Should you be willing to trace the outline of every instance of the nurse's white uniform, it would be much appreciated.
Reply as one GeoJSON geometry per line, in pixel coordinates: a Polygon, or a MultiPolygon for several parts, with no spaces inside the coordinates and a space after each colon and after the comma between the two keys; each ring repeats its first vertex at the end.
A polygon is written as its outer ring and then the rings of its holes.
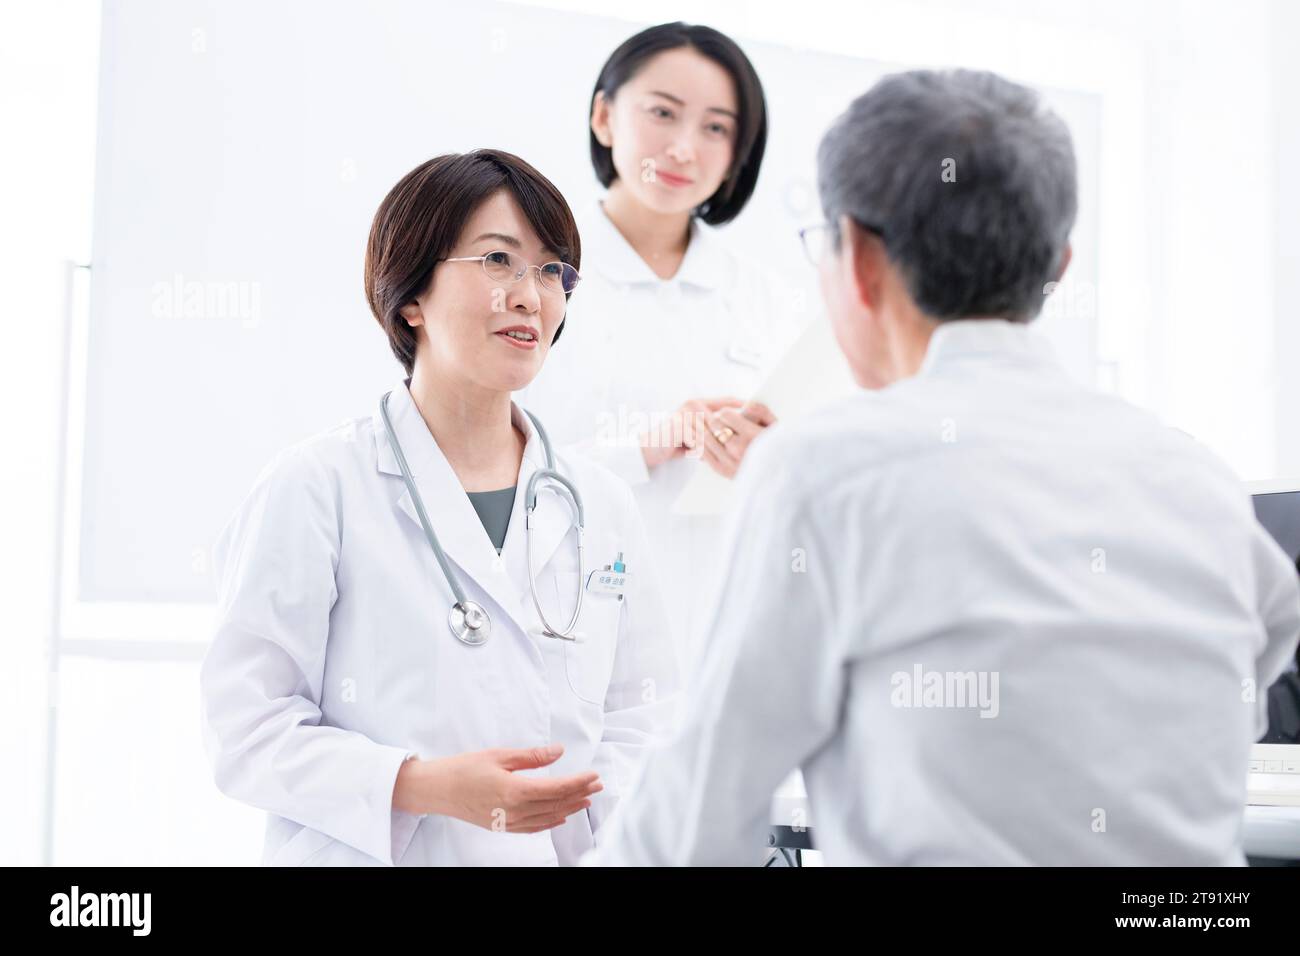
{"type": "Polygon", "coordinates": [[[801,292],[770,270],[735,254],[711,227],[692,219],[690,240],[682,263],[672,279],[659,279],[627,242],[595,201],[578,218],[583,243],[582,282],[570,303],[562,336],[537,379],[516,397],[540,417],[552,439],[606,465],[633,487],[663,579],[683,665],[697,653],[699,620],[712,595],[720,517],[673,515],[671,507],[695,469],[709,467],[697,457],[673,459],[648,472],[635,433],[649,422],[666,418],[686,399],[730,395],[747,400],[811,316],[801,292]]]}
{"type": "MultiPolygon", "coordinates": [[[[528,634],[539,622],[527,585],[523,499],[529,476],[546,462],[540,439],[518,405],[512,407],[513,424],[528,436],[507,536],[499,557],[456,476],[432,436],[402,381],[389,399],[389,413],[432,523],[469,599],[488,609],[494,630],[484,646],[465,646],[450,633],[446,619],[454,597],[428,545],[378,412],[293,446],[268,465],[216,544],[214,556],[220,579],[219,622],[201,673],[203,736],[221,792],[269,812],[263,863],[325,865],[571,864],[586,849],[618,798],[643,747],[669,722],[678,679],[667,622],[639,517],[630,490],[604,468],[556,449],[558,470],[577,484],[585,504],[584,553],[589,570],[610,564],[621,551],[630,576],[626,597],[587,592],[577,627],[587,640],[576,643],[528,634]],[[445,816],[408,814],[391,808],[396,773],[408,755],[431,758],[498,747],[532,747],[554,742],[566,748],[558,762],[527,774],[562,777],[594,768],[605,786],[588,811],[574,814],[559,828],[534,834],[498,833],[445,816]]],[[[571,614],[579,575],[571,507],[558,493],[540,492],[532,532],[538,591],[549,620],[563,624],[571,614]]]]}

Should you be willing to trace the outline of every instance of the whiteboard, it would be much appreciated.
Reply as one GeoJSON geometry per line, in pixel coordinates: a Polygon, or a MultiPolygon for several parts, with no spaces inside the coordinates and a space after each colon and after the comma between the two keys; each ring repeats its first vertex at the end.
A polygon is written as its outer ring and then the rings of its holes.
{"type": "MultiPolygon", "coordinates": [[[[372,414],[378,396],[403,374],[364,299],[361,270],[369,223],[382,197],[404,173],[432,155],[490,145],[518,153],[556,183],[575,208],[600,192],[588,159],[587,110],[592,84],[606,57],[622,40],[648,24],[494,2],[448,5],[402,0],[387,3],[109,0],[104,7],[93,246],[86,368],[76,596],[82,601],[210,603],[214,595],[207,560],[211,545],[265,463],[282,447],[351,418],[372,414]]],[[[761,73],[770,103],[769,145],[756,196],[737,222],[722,229],[737,248],[784,271],[816,303],[816,279],[802,258],[795,229],[819,218],[814,163],[816,143],[827,124],[882,73],[907,67],[747,41],[737,36],[761,73]]],[[[1082,204],[1072,275],[1095,288],[1096,184],[1100,102],[1093,94],[1045,91],[1074,132],[1080,163],[1082,204]]],[[[1071,313],[1044,323],[1070,369],[1086,381],[1094,377],[1096,316],[1071,313]]]]}

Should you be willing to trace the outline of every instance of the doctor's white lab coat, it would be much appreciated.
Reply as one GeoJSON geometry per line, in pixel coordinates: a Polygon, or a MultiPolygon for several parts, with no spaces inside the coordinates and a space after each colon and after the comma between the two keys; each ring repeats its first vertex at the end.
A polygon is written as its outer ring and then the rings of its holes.
{"type": "MultiPolygon", "coordinates": [[[[610,564],[621,551],[630,576],[626,598],[587,591],[578,623],[582,644],[528,634],[539,622],[527,585],[523,501],[528,477],[546,462],[539,437],[517,405],[513,407],[514,424],[528,436],[504,549],[499,557],[463,489],[402,382],[396,384],[388,410],[432,524],[469,598],[487,609],[494,629],[485,645],[465,646],[450,633],[446,619],[454,598],[421,529],[378,411],[288,449],[267,467],[216,543],[214,559],[220,580],[219,622],[201,672],[203,732],[218,786],[225,794],[268,812],[263,863],[316,865],[569,864],[590,847],[647,742],[670,720],[678,671],[641,521],[628,487],[598,465],[557,452],[559,471],[577,484],[585,504],[584,556],[589,570],[610,564]],[[534,834],[495,832],[446,816],[408,814],[391,807],[398,766],[410,755],[431,758],[498,747],[532,747],[555,742],[566,748],[559,762],[526,774],[560,776],[595,769],[605,785],[589,810],[572,815],[560,828],[534,834]]],[[[540,492],[532,536],[539,598],[552,624],[568,623],[579,578],[570,505],[554,491],[540,492]]]]}

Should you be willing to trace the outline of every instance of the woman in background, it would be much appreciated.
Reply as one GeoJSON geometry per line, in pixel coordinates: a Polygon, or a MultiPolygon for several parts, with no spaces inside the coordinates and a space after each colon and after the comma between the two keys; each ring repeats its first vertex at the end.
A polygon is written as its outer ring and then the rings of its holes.
{"type": "Polygon", "coordinates": [[[733,40],[711,28],[678,23],[654,26],[624,41],[601,69],[590,103],[590,151],[594,172],[607,193],[578,216],[586,260],[583,291],[567,325],[566,345],[524,395],[525,403],[548,422],[558,442],[575,445],[632,484],[657,556],[684,663],[694,658],[702,611],[707,610],[720,517],[674,515],[672,505],[695,470],[705,466],[730,479],[753,439],[775,420],[768,408],[743,402],[796,334],[800,320],[793,291],[766,268],[737,254],[712,228],[735,220],[754,192],[767,140],[767,115],[763,89],[751,62],[733,40]]]}

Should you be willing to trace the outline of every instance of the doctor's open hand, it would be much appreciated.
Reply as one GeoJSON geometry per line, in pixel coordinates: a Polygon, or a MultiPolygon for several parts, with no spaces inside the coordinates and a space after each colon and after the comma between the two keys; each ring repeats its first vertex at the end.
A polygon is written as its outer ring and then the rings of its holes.
{"type": "Polygon", "coordinates": [[[739,407],[724,406],[713,411],[696,431],[694,437],[703,453],[703,458],[715,472],[729,479],[733,478],[751,442],[766,428],[777,421],[771,410],[761,403],[751,402],[739,407]]]}
{"type": "Polygon", "coordinates": [[[559,759],[564,747],[554,744],[544,747],[517,749],[498,748],[426,760],[408,760],[398,772],[393,799],[393,809],[419,814],[430,813],[450,816],[482,827],[516,833],[533,833],[558,826],[570,815],[590,807],[590,797],[604,788],[593,771],[560,778],[525,776],[515,771],[544,767],[559,759]]]}

